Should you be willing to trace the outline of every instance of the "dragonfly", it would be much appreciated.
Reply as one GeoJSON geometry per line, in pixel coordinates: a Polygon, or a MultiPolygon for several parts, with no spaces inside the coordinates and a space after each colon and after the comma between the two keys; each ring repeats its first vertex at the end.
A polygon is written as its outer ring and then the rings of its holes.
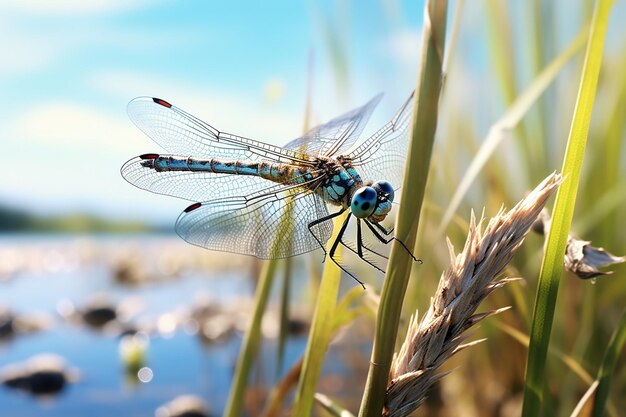
{"type": "Polygon", "coordinates": [[[281,147],[220,131],[208,123],[162,99],[151,97],[138,97],[128,104],[128,115],[134,124],[168,153],[146,153],[129,160],[121,167],[121,174],[130,183],[140,189],[193,201],[178,217],[175,227],[177,234],[189,243],[212,250],[252,255],[262,259],[284,258],[306,253],[321,247],[327,257],[364,287],[362,282],[341,263],[336,253],[340,244],[377,269],[384,272],[374,257],[387,257],[364,243],[364,230],[384,245],[396,240],[418,262],[404,243],[393,235],[393,229],[381,225],[392,208],[396,190],[393,186],[402,183],[413,105],[413,93],[391,120],[368,138],[357,144],[357,140],[382,96],[379,94],[364,105],[316,127],[281,147]],[[333,232],[333,219],[348,212],[329,250],[326,245],[333,232]],[[356,246],[344,238],[352,216],[356,219],[356,246]]]}

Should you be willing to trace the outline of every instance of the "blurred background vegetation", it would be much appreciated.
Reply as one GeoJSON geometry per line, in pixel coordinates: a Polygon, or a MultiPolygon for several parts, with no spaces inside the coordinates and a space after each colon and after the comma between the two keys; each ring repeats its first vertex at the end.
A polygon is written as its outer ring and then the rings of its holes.
{"type": "MultiPolygon", "coordinates": [[[[23,362],[36,353],[54,352],[82,370],[82,376],[52,402],[31,400],[8,389],[0,390],[0,401],[15,415],[71,415],[89,410],[91,414],[149,415],[179,394],[200,395],[214,415],[223,412],[243,333],[253,311],[252,299],[261,265],[250,259],[202,251],[177,241],[170,226],[186,203],[138,191],[119,178],[119,166],[132,156],[158,149],[125,119],[124,104],[137,95],[155,95],[169,100],[226,131],[279,144],[299,135],[303,125],[321,123],[383,91],[388,93],[365,133],[372,132],[388,120],[414,87],[419,54],[423,1],[370,1],[364,2],[332,1],[298,4],[286,1],[261,6],[251,1],[232,6],[201,3],[123,2],[86,6],[69,0],[53,6],[34,1],[1,4],[3,42],[0,70],[3,164],[0,186],[0,301],[4,307],[0,325],[11,323],[0,353],[0,366],[23,362]],[[140,352],[138,361],[118,352],[127,326],[149,337],[150,342],[128,341],[140,352]],[[89,326],[84,314],[93,306],[116,311],[108,326],[89,326]],[[146,367],[155,374],[146,383],[137,373],[146,367]],[[235,316],[237,323],[209,319],[235,316]]],[[[579,84],[586,35],[593,11],[593,1],[464,1],[450,1],[444,81],[436,140],[415,254],[425,262],[415,266],[404,306],[406,320],[416,310],[425,311],[448,259],[445,235],[459,249],[465,239],[471,209],[491,217],[503,204],[509,208],[544,177],[561,166],[579,84]],[[462,193],[459,187],[489,136],[500,142],[462,193]],[[526,112],[515,105],[539,85],[544,69],[553,68],[554,78],[526,112]],[[512,112],[521,118],[519,123],[501,124],[512,112]]],[[[472,337],[488,340],[454,358],[445,368],[455,371],[441,381],[417,415],[512,416],[520,413],[527,350],[523,338],[528,334],[542,253],[543,236],[530,235],[506,273],[526,278],[494,293],[483,305],[484,310],[510,305],[514,308],[484,322],[472,337]]],[[[618,255],[626,255],[626,234],[621,224],[626,215],[626,64],[626,3],[617,1],[611,15],[572,229],[579,237],[618,255]]],[[[594,376],[626,302],[626,266],[617,265],[612,275],[592,281],[566,276],[561,284],[547,365],[545,415],[569,415],[588,386],[572,363],[594,376]]],[[[259,415],[272,389],[302,357],[321,270],[320,253],[277,264],[258,359],[253,361],[243,408],[250,415],[259,415]]],[[[368,285],[367,293],[354,293],[355,283],[347,276],[341,282],[340,297],[350,296],[351,313],[338,328],[317,388],[356,413],[367,373],[377,293],[383,276],[348,256],[349,265],[368,285]]],[[[610,397],[612,410],[626,410],[626,370],[623,355],[618,360],[610,397]]]]}

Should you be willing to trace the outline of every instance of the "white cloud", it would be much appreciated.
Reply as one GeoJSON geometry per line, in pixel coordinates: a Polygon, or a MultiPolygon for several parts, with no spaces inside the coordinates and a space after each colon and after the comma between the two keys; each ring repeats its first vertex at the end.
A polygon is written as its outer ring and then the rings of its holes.
{"type": "Polygon", "coordinates": [[[17,1],[13,0],[0,0],[0,10],[23,12],[40,15],[65,15],[88,14],[96,14],[116,12],[121,12],[141,7],[148,4],[154,4],[154,1],[140,0],[21,0],[17,1]]]}
{"type": "Polygon", "coordinates": [[[126,101],[138,96],[154,96],[165,99],[182,108],[219,129],[231,133],[279,145],[299,135],[303,116],[304,103],[300,106],[292,106],[285,102],[272,103],[267,100],[262,89],[257,92],[247,93],[228,91],[210,88],[203,89],[181,82],[121,71],[109,71],[95,75],[90,84],[100,91],[126,101]]]}
{"type": "Polygon", "coordinates": [[[413,72],[417,67],[419,59],[421,47],[421,33],[417,29],[411,30],[402,30],[392,33],[390,37],[383,46],[387,53],[397,60],[398,63],[404,68],[408,69],[413,72]]]}
{"type": "Polygon", "coordinates": [[[56,61],[63,56],[62,50],[67,49],[67,43],[72,43],[72,39],[68,39],[66,44],[59,40],[57,34],[49,34],[43,33],[39,34],[23,25],[18,24],[17,19],[12,19],[2,14],[0,6],[0,24],[2,40],[0,47],[0,76],[16,74],[20,74],[45,67],[56,61]]]}
{"type": "Polygon", "coordinates": [[[89,107],[69,102],[49,102],[32,109],[17,118],[9,129],[9,136],[21,141],[25,141],[37,144],[44,144],[61,148],[68,146],[84,149],[96,149],[101,152],[138,151],[141,143],[134,144],[129,138],[136,135],[136,131],[130,122],[125,119],[123,111],[117,117],[89,107]]]}

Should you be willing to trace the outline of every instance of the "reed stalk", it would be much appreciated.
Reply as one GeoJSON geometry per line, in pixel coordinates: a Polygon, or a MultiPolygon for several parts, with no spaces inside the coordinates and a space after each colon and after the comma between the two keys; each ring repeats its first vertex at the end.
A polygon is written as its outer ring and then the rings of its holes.
{"type": "MultiPolygon", "coordinates": [[[[261,329],[262,319],[267,307],[273,283],[275,279],[277,267],[280,261],[279,259],[270,259],[264,263],[257,286],[251,323],[245,333],[236,366],[230,393],[225,408],[224,417],[239,417],[242,413],[245,391],[258,351],[262,336],[261,329]]],[[[293,214],[293,208],[292,204],[287,204],[282,218],[278,226],[277,236],[290,238],[293,234],[289,231],[294,223],[293,214]]],[[[274,255],[282,241],[276,239],[272,248],[274,255]]],[[[288,202],[291,196],[287,196],[288,202]]]]}
{"type": "Polygon", "coordinates": [[[531,329],[531,336],[527,362],[522,417],[538,416],[543,400],[544,382],[546,378],[546,360],[559,285],[563,272],[563,260],[573,215],[583,158],[595,96],[600,68],[608,19],[613,0],[597,0],[595,7],[583,67],[581,80],[562,169],[565,180],[557,193],[551,226],[549,231],[540,273],[531,329]]]}
{"type": "MultiPolygon", "coordinates": [[[[324,359],[333,331],[333,319],[336,309],[337,299],[341,277],[341,270],[329,259],[325,264],[306,349],[305,353],[292,413],[293,417],[303,417],[310,416],[313,405],[315,392],[324,359]]],[[[332,235],[328,242],[328,251],[335,240],[348,213],[347,212],[335,219],[332,235]]]]}
{"type": "MultiPolygon", "coordinates": [[[[421,55],[416,90],[411,133],[401,197],[401,202],[396,223],[396,236],[410,248],[414,247],[426,185],[437,123],[439,99],[441,87],[448,4],[445,0],[430,0],[425,2],[421,55]]],[[[381,296],[377,317],[375,335],[366,385],[359,413],[360,417],[380,417],[384,404],[386,387],[394,349],[403,302],[408,283],[413,260],[399,244],[393,244],[381,296]]]]}
{"type": "Polygon", "coordinates": [[[593,403],[593,417],[600,417],[604,415],[613,376],[618,358],[623,349],[626,342],[626,309],[622,314],[621,318],[612,335],[608,345],[602,362],[597,375],[598,386],[593,403]]]}
{"type": "Polygon", "coordinates": [[[238,417],[242,415],[242,410],[244,402],[244,396],[249,376],[252,370],[259,346],[261,338],[261,324],[263,315],[266,309],[278,261],[276,260],[270,260],[264,264],[257,287],[255,298],[254,309],[251,322],[245,333],[241,349],[239,354],[231,388],[224,413],[224,417],[238,417]]]}

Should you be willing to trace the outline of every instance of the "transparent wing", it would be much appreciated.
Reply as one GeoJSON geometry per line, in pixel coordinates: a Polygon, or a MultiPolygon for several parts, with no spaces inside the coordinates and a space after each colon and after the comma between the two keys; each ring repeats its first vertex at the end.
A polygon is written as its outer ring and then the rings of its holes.
{"type": "Polygon", "coordinates": [[[393,119],[351,152],[352,164],[359,172],[363,178],[372,181],[385,180],[391,183],[395,188],[402,185],[407,152],[413,106],[413,92],[393,119]]]}
{"type": "Polygon", "coordinates": [[[206,172],[176,171],[164,171],[160,172],[142,165],[146,161],[139,157],[135,157],[125,163],[121,169],[121,174],[128,182],[137,187],[154,193],[172,196],[193,201],[204,201],[235,196],[245,196],[264,189],[272,183],[260,177],[224,174],[218,174],[206,172]]]}
{"type": "MultiPolygon", "coordinates": [[[[279,185],[247,197],[234,197],[194,204],[184,211],[179,217],[176,223],[176,231],[183,239],[192,244],[212,250],[223,251],[255,256],[264,259],[282,258],[301,254],[319,248],[319,244],[308,228],[309,223],[328,214],[327,206],[322,199],[312,191],[301,187],[287,187],[279,185]]],[[[313,231],[321,242],[325,243],[330,237],[332,230],[332,222],[324,222],[313,227],[313,231]]]]}
{"type": "Polygon", "coordinates": [[[293,140],[286,144],[284,148],[302,152],[305,152],[310,155],[321,156],[327,156],[340,155],[346,152],[351,148],[362,132],[370,117],[373,111],[382,98],[382,94],[379,94],[363,106],[353,110],[326,123],[313,128],[307,132],[304,136],[293,140]]]}
{"type": "Polygon", "coordinates": [[[317,159],[294,150],[286,149],[219,131],[215,128],[181,109],[163,100],[149,97],[140,97],[131,101],[128,105],[127,111],[130,118],[137,127],[170,153],[182,155],[193,155],[197,157],[204,157],[237,159],[253,161],[266,160],[291,163],[296,162],[311,164],[317,159]]]}

